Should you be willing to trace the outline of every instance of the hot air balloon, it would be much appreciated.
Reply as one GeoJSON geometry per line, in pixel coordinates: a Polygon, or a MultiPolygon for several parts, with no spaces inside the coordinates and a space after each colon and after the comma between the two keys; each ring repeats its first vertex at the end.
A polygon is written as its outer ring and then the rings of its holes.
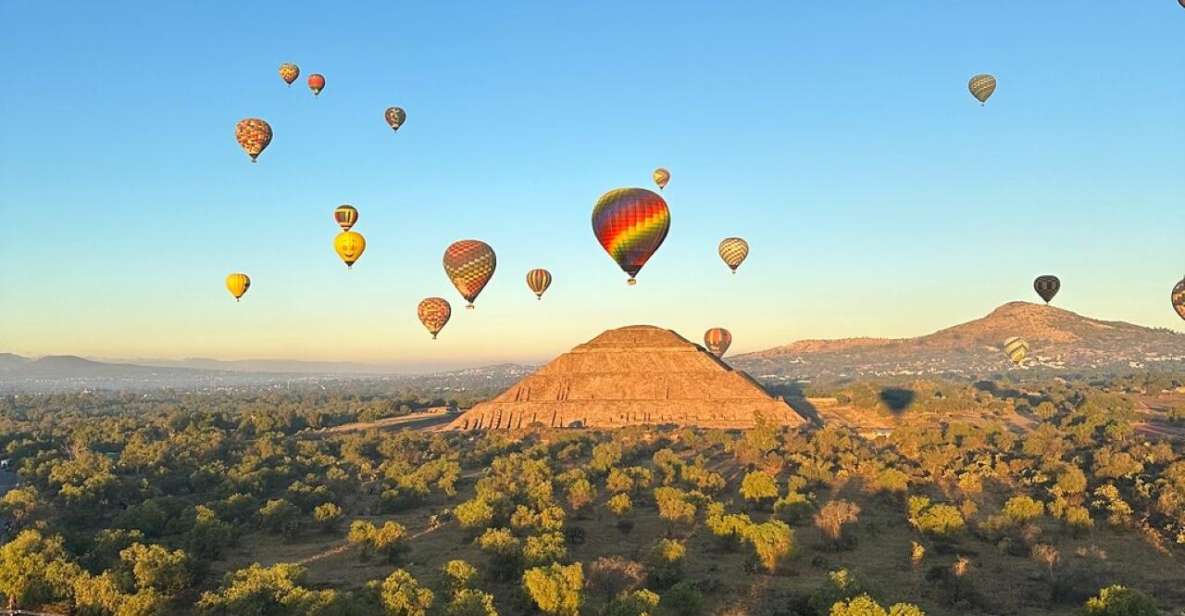
{"type": "Polygon", "coordinates": [[[706,348],[714,354],[719,357],[723,356],[731,344],[732,338],[731,334],[727,329],[716,327],[706,331],[704,335],[704,343],[706,348]]]}
{"type": "Polygon", "coordinates": [[[366,243],[365,239],[361,234],[351,231],[344,231],[336,236],[334,240],[334,248],[338,255],[349,268],[360,258],[366,247],[366,243]]]}
{"type": "Polygon", "coordinates": [[[393,131],[397,131],[406,120],[406,113],[401,107],[390,107],[386,109],[384,116],[386,121],[392,129],[393,131]]]}
{"type": "Polygon", "coordinates": [[[490,245],[478,240],[463,240],[452,243],[446,250],[443,257],[443,266],[449,279],[468,303],[467,308],[474,309],[473,302],[493,276],[496,266],[496,256],[490,245]]]}
{"type": "Polygon", "coordinates": [[[326,81],[324,76],[318,73],[314,73],[309,76],[307,80],[308,86],[315,96],[319,95],[326,85],[326,81]]]}
{"type": "Polygon", "coordinates": [[[1020,367],[1028,354],[1029,346],[1025,340],[1019,337],[1011,337],[1004,341],[1004,351],[1011,361],[1020,367]]]}
{"type": "Polygon", "coordinates": [[[737,237],[729,237],[721,241],[718,247],[718,251],[721,258],[730,268],[734,275],[737,269],[747,257],[749,252],[749,245],[744,239],[737,237]]]}
{"type": "Polygon", "coordinates": [[[279,68],[279,74],[289,87],[299,76],[300,72],[299,68],[296,64],[288,63],[284,63],[279,68]]]}
{"type": "Polygon", "coordinates": [[[1033,284],[1035,290],[1040,297],[1048,304],[1058,292],[1060,288],[1060,281],[1058,277],[1053,275],[1043,275],[1036,278],[1033,284]]]}
{"type": "Polygon", "coordinates": [[[237,122],[235,129],[235,137],[241,147],[251,158],[252,162],[256,162],[257,158],[270,143],[272,136],[272,129],[266,121],[256,118],[248,118],[237,122]]]}
{"type": "Polygon", "coordinates": [[[592,227],[597,238],[606,251],[629,276],[628,285],[636,284],[635,276],[663,242],[669,230],[670,214],[666,203],[659,195],[648,190],[637,188],[622,188],[609,191],[599,198],[592,214],[592,227]]]}
{"type": "Polygon", "coordinates": [[[545,269],[532,269],[527,273],[526,278],[527,286],[536,294],[537,299],[541,300],[543,294],[551,284],[552,280],[551,274],[545,269]]]}
{"type": "Polygon", "coordinates": [[[665,189],[665,187],[669,182],[671,176],[669,171],[664,168],[658,168],[653,171],[652,176],[654,181],[660,190],[665,189]]]}
{"type": "Polygon", "coordinates": [[[343,204],[335,209],[334,214],[334,220],[340,226],[343,231],[349,231],[356,223],[358,219],[358,211],[352,206],[348,204],[343,204]]]}
{"type": "Polygon", "coordinates": [[[226,288],[237,301],[246,293],[250,286],[250,279],[246,274],[240,273],[232,273],[227,276],[225,282],[226,288]]]}
{"type": "Polygon", "coordinates": [[[992,95],[996,88],[996,78],[988,74],[979,74],[972,77],[968,83],[968,87],[972,95],[983,105],[992,95]]]}
{"type": "Polygon", "coordinates": [[[1173,308],[1182,319],[1185,319],[1185,279],[1183,279],[1175,285],[1171,294],[1171,300],[1173,308]]]}
{"type": "Polygon", "coordinates": [[[417,314],[420,320],[431,334],[433,339],[436,339],[438,334],[448,322],[451,316],[451,305],[445,299],[437,297],[432,297],[422,300],[419,304],[417,310],[417,314]]]}

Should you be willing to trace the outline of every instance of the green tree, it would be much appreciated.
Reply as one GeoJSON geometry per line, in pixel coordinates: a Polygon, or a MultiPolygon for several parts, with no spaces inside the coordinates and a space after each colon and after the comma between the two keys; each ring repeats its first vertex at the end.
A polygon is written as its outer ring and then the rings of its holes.
{"type": "Polygon", "coordinates": [[[453,514],[462,528],[474,530],[487,527],[493,521],[494,513],[493,507],[484,498],[474,498],[459,504],[453,510],[453,514]]]}
{"type": "Polygon", "coordinates": [[[1026,495],[1019,495],[1011,498],[1006,502],[1002,510],[1003,515],[1014,524],[1023,524],[1033,520],[1041,516],[1044,512],[1044,504],[1026,495]]]}
{"type": "Polygon", "coordinates": [[[11,541],[0,548],[0,592],[18,605],[34,606],[54,601],[65,599],[74,579],[82,572],[77,565],[70,561],[61,538],[56,536],[45,537],[37,530],[29,529],[21,532],[11,541]]]}
{"type": "Polygon", "coordinates": [[[609,498],[606,503],[609,510],[615,515],[619,517],[624,516],[632,510],[632,502],[628,493],[619,493],[609,498]]]}
{"type": "Polygon", "coordinates": [[[1087,616],[1156,616],[1160,613],[1154,601],[1149,597],[1138,591],[1118,585],[1112,585],[1100,590],[1098,595],[1089,599],[1084,606],[1087,616]]]}
{"type": "Polygon", "coordinates": [[[330,502],[326,502],[316,507],[313,512],[314,520],[323,532],[331,532],[335,530],[343,515],[343,510],[337,504],[330,502]]]}
{"type": "Polygon", "coordinates": [[[763,504],[772,501],[778,497],[778,487],[773,476],[763,471],[753,471],[746,474],[742,481],[740,492],[742,497],[749,501],[763,504]]]}
{"type": "Polygon", "coordinates": [[[687,501],[685,493],[677,488],[665,487],[660,487],[654,489],[654,495],[660,518],[672,524],[690,524],[694,522],[696,511],[695,505],[687,501]]]}
{"type": "Polygon", "coordinates": [[[498,616],[494,602],[494,596],[476,589],[466,588],[454,594],[452,600],[444,607],[444,616],[498,616]]]}
{"type": "Polygon", "coordinates": [[[262,526],[271,533],[282,534],[286,537],[293,538],[298,535],[301,527],[301,509],[284,499],[274,499],[266,502],[264,506],[260,508],[259,513],[262,526]]]}
{"type": "Polygon", "coordinates": [[[782,521],[774,519],[758,524],[750,524],[744,530],[744,538],[754,549],[757,560],[768,572],[773,573],[781,560],[791,554],[794,546],[793,539],[793,532],[789,526],[782,521]]]}
{"type": "Polygon", "coordinates": [[[241,616],[247,614],[270,616],[275,615],[313,616],[324,612],[337,603],[339,599],[334,591],[317,591],[303,587],[305,570],[297,565],[281,563],[268,568],[257,564],[227,574],[222,586],[216,591],[203,593],[197,604],[198,613],[204,616],[241,616]]]}
{"type": "Polygon", "coordinates": [[[583,602],[583,590],[584,582],[582,566],[579,562],[565,566],[554,562],[551,566],[530,568],[523,574],[522,585],[527,594],[542,612],[559,616],[578,616],[583,602]]]}
{"type": "Polygon", "coordinates": [[[402,569],[397,569],[382,582],[380,590],[381,602],[389,616],[427,616],[435,600],[435,595],[431,590],[423,586],[409,573],[402,569]]]}
{"type": "Polygon", "coordinates": [[[152,589],[166,595],[175,595],[189,588],[192,581],[191,563],[188,555],[182,550],[171,550],[159,545],[147,545],[136,543],[120,552],[120,558],[132,571],[138,589],[152,589]]]}
{"type": "Polygon", "coordinates": [[[474,582],[477,576],[477,570],[465,560],[455,559],[447,562],[441,567],[441,571],[444,577],[446,586],[450,593],[455,594],[460,591],[465,589],[472,588],[474,582]]]}

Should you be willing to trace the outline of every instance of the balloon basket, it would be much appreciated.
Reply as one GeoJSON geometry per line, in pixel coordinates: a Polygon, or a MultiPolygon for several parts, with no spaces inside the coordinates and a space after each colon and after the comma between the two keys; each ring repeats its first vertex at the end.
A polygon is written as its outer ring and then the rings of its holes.
{"type": "Polygon", "coordinates": [[[627,281],[627,285],[631,286],[635,286],[637,283],[636,279],[634,277],[630,277],[627,281]]]}

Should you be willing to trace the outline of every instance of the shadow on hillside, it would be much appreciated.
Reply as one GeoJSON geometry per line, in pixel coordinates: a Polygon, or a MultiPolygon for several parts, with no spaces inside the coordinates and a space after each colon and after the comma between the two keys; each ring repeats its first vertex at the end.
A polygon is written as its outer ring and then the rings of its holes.
{"type": "Polygon", "coordinates": [[[880,399],[888,408],[890,412],[895,415],[903,414],[914,401],[916,397],[916,393],[912,390],[903,388],[890,387],[882,389],[879,395],[880,399]]]}

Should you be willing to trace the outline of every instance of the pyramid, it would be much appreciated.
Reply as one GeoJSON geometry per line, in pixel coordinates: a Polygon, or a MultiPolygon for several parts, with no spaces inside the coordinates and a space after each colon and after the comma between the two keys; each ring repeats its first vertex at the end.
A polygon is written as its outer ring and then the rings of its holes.
{"type": "Polygon", "coordinates": [[[460,430],[518,429],[532,426],[609,428],[637,425],[671,424],[730,429],[752,428],[758,415],[769,422],[782,425],[801,425],[806,421],[779,398],[773,397],[744,372],[734,370],[701,346],[691,343],[672,331],[644,324],[609,330],[557,358],[491,400],[480,403],[450,423],[449,429],[460,430]]]}

